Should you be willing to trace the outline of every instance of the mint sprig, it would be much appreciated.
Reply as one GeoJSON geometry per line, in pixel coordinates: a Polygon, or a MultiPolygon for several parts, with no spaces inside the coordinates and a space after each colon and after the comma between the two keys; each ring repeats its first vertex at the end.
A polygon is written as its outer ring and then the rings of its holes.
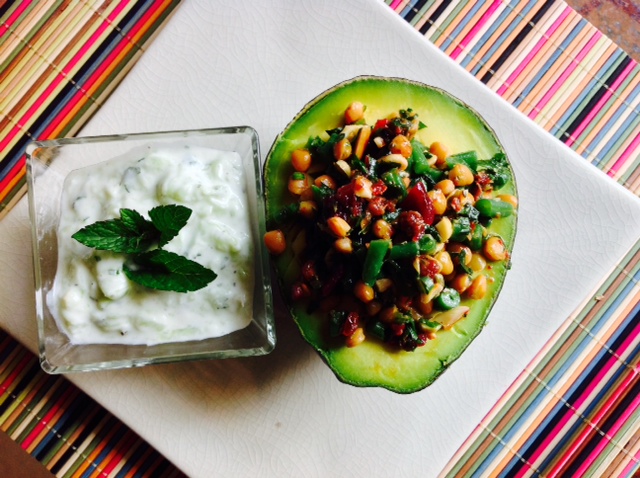
{"type": "Polygon", "coordinates": [[[125,208],[120,210],[120,217],[103,221],[98,221],[77,231],[72,238],[89,247],[99,250],[106,250],[129,255],[123,266],[124,273],[129,279],[146,287],[158,290],[181,292],[195,291],[204,287],[217,277],[216,273],[198,263],[180,255],[160,249],[173,239],[186,224],[192,213],[191,209],[178,205],[164,205],[155,207],[148,212],[150,221],[134,210],[125,208]]]}
{"type": "Polygon", "coordinates": [[[124,263],[124,273],[129,279],[147,287],[159,290],[186,292],[197,290],[204,287],[218,276],[213,271],[197,263],[175,253],[160,249],[156,249],[148,252],[136,255],[132,259],[132,264],[124,263]]]}

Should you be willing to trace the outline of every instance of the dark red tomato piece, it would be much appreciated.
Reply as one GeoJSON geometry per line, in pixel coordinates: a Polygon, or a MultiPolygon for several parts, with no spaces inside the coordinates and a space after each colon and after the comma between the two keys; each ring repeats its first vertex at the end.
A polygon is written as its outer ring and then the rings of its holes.
{"type": "Polygon", "coordinates": [[[435,218],[435,212],[433,204],[427,193],[427,189],[425,185],[422,181],[418,181],[408,192],[407,196],[400,205],[401,208],[417,211],[422,215],[425,224],[432,225],[435,218]]]}
{"type": "Polygon", "coordinates": [[[375,196],[381,196],[387,190],[387,186],[382,180],[378,180],[377,182],[372,185],[372,194],[375,196]]]}
{"type": "Polygon", "coordinates": [[[347,184],[342,186],[336,191],[335,198],[339,207],[338,213],[345,216],[344,219],[348,220],[352,217],[357,217],[361,215],[363,211],[363,207],[362,200],[355,195],[355,190],[353,182],[347,184]]]}
{"type": "Polygon", "coordinates": [[[387,119],[381,119],[377,120],[374,126],[373,131],[377,131],[378,130],[387,128],[389,124],[389,120],[387,119]]]}
{"type": "Polygon", "coordinates": [[[440,264],[434,259],[423,258],[419,262],[420,269],[419,272],[420,276],[423,277],[427,276],[435,280],[436,275],[440,272],[441,268],[440,264]]]}
{"type": "Polygon", "coordinates": [[[404,332],[405,328],[405,324],[397,323],[394,323],[390,324],[392,331],[393,335],[397,336],[401,336],[404,332]]]}
{"type": "Polygon", "coordinates": [[[341,331],[342,335],[346,337],[350,337],[355,331],[359,325],[359,315],[355,312],[350,312],[347,316],[342,326],[341,331]]]}
{"type": "Polygon", "coordinates": [[[339,283],[343,276],[345,272],[343,264],[337,264],[332,271],[331,275],[327,279],[322,286],[321,293],[322,297],[328,297],[339,283]]]}

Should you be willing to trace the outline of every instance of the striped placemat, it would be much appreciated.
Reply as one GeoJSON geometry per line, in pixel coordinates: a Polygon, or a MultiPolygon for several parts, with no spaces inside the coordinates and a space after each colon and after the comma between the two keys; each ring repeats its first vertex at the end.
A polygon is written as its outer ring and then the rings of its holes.
{"type": "Polygon", "coordinates": [[[445,0],[385,0],[390,7],[469,72],[541,126],[636,194],[640,194],[640,66],[610,40],[563,1],[555,0],[487,0],[483,1],[445,0]]]}
{"type": "MultiPolygon", "coordinates": [[[[640,471],[640,387],[637,371],[640,359],[639,242],[578,311],[570,317],[474,431],[447,467],[448,476],[523,475],[562,476],[632,476],[640,471]]],[[[562,1],[452,0],[385,0],[389,6],[463,67],[552,134],[635,193],[640,192],[640,78],[638,65],[562,1]]],[[[3,141],[9,142],[0,149],[0,210],[20,196],[23,186],[22,149],[29,137],[73,135],[113,88],[178,1],[131,1],[52,1],[0,3],[0,107],[3,141]],[[28,81],[29,94],[10,95],[5,92],[28,81]],[[21,61],[29,68],[21,75],[8,66],[21,61]],[[33,104],[12,104],[27,97],[33,104]],[[37,55],[34,46],[48,53],[37,55]]],[[[181,476],[180,472],[120,422],[62,377],[42,373],[36,357],[0,330],[0,428],[58,476],[181,476]]]]}
{"type": "Polygon", "coordinates": [[[109,476],[127,477],[140,476],[175,477],[182,476],[175,468],[144,441],[89,397],[62,377],[45,374],[40,367],[37,357],[5,333],[0,330],[0,430],[6,433],[54,474],[60,477],[109,476]]]}
{"type": "Polygon", "coordinates": [[[97,109],[129,70],[163,22],[179,4],[179,0],[115,0],[24,0],[4,2],[0,0],[0,216],[25,193],[26,187],[24,150],[28,141],[35,138],[44,139],[74,135],[97,109]]]}

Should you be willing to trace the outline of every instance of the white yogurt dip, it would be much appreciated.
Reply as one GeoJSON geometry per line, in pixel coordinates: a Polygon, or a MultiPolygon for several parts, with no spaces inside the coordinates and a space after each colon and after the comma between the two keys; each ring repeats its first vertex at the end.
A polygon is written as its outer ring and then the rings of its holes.
{"type": "Polygon", "coordinates": [[[173,149],[150,150],[141,159],[118,158],[72,172],[65,181],[58,232],[58,267],[53,287],[47,297],[47,302],[58,324],[74,344],[98,343],[151,344],[218,337],[246,327],[251,322],[254,284],[253,246],[242,160],[238,154],[203,148],[186,147],[173,149]],[[122,271],[125,255],[107,251],[99,251],[85,246],[70,237],[78,230],[95,222],[119,217],[121,208],[134,209],[148,219],[148,211],[155,206],[178,203],[191,209],[192,213],[185,227],[163,248],[197,262],[215,272],[218,277],[206,287],[193,292],[183,293],[152,290],[129,280],[122,271]]]}

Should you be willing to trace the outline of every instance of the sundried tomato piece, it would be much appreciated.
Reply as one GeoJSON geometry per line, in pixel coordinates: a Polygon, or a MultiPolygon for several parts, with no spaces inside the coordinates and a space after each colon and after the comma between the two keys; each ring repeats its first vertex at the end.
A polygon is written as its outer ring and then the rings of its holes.
{"type": "Polygon", "coordinates": [[[417,241],[423,236],[426,229],[426,224],[422,216],[419,212],[411,210],[412,211],[404,211],[400,213],[398,221],[401,230],[410,236],[413,241],[417,241]]]}
{"type": "Polygon", "coordinates": [[[345,319],[341,329],[341,333],[346,337],[350,337],[355,331],[358,327],[360,318],[358,313],[354,312],[350,312],[345,319]]]}
{"type": "Polygon", "coordinates": [[[400,205],[402,208],[416,211],[420,213],[424,222],[428,225],[432,224],[435,218],[435,209],[431,200],[427,193],[427,189],[425,185],[422,181],[418,181],[408,192],[407,196],[400,205]]]}

